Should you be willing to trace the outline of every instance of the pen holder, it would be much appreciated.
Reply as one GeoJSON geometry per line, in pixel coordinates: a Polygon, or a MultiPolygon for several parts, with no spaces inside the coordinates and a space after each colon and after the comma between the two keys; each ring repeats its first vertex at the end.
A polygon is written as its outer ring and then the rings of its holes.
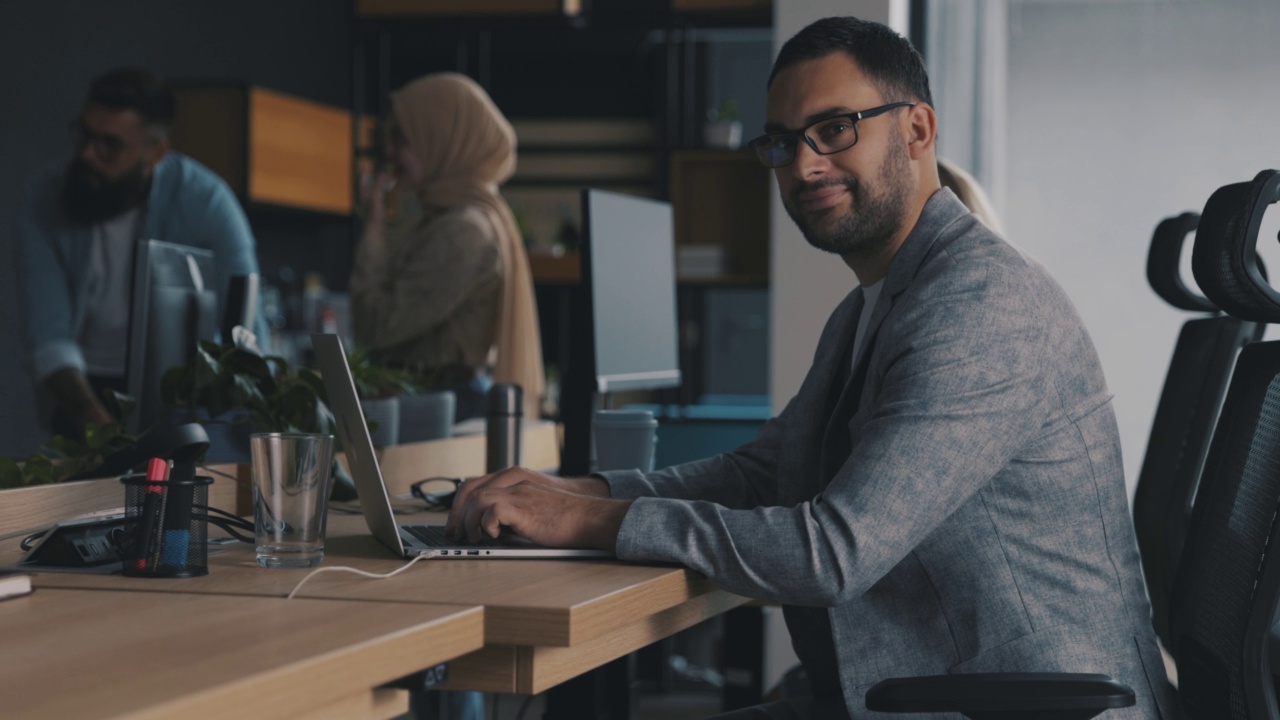
{"type": "Polygon", "coordinates": [[[141,577],[192,577],[208,574],[207,509],[208,486],[213,482],[211,477],[199,476],[150,482],[144,474],[120,477],[120,481],[125,487],[125,521],[120,544],[123,575],[141,577]]]}

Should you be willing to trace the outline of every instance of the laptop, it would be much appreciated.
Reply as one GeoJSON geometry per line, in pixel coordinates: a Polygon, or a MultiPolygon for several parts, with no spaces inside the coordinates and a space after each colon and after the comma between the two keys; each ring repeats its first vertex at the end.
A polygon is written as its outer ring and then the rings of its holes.
{"type": "Polygon", "coordinates": [[[443,525],[417,524],[398,524],[395,519],[341,339],[335,334],[312,334],[312,343],[342,444],[367,526],[376,538],[394,552],[403,557],[425,556],[463,559],[490,558],[590,558],[613,557],[608,551],[587,549],[553,549],[530,544],[506,545],[500,543],[458,544],[445,534],[443,525]]]}

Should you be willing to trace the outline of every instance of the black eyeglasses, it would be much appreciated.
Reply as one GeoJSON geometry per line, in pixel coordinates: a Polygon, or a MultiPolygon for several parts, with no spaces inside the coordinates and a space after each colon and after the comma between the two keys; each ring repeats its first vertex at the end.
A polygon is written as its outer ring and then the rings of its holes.
{"type": "Polygon", "coordinates": [[[70,138],[75,147],[79,149],[91,143],[95,152],[101,159],[109,161],[116,158],[126,147],[125,141],[121,138],[113,135],[99,134],[94,133],[79,120],[75,120],[70,123],[69,132],[70,138]]]}
{"type": "Polygon", "coordinates": [[[767,167],[774,168],[786,166],[795,160],[798,143],[801,138],[818,154],[827,155],[843,151],[855,145],[859,139],[857,123],[861,120],[869,119],[901,107],[914,107],[915,102],[895,102],[855,113],[839,115],[818,120],[799,130],[769,133],[749,141],[759,160],[767,167]],[[809,135],[811,130],[815,131],[813,136],[809,135]]]}
{"type": "Polygon", "coordinates": [[[464,478],[446,477],[431,477],[410,484],[410,494],[425,502],[428,510],[444,510],[450,508],[457,491],[463,482],[464,478]]]}

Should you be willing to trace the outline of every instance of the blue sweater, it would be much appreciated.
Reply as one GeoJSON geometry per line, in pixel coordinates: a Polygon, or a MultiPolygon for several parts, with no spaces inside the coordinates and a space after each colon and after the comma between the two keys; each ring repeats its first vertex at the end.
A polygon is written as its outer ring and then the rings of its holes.
{"type": "MultiPolygon", "coordinates": [[[[90,264],[92,227],[71,223],[64,214],[59,199],[65,164],[44,169],[27,184],[18,218],[18,257],[26,328],[35,376],[41,381],[57,370],[69,367],[85,370],[85,360],[77,341],[86,316],[86,274],[90,264]]],[[[213,285],[219,296],[219,318],[230,276],[258,273],[254,238],[244,213],[231,190],[221,178],[198,162],[171,151],[155,168],[141,237],[208,249],[214,254],[216,276],[213,285]]],[[[256,324],[260,339],[263,325],[260,315],[256,324]]]]}

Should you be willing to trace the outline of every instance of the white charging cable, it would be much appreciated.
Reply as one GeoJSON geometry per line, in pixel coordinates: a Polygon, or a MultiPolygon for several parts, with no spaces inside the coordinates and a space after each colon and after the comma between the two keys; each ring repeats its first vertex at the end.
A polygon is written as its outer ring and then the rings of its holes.
{"type": "Polygon", "coordinates": [[[415,557],[407,563],[399,568],[390,572],[382,574],[368,572],[360,569],[344,566],[334,566],[318,568],[314,570],[301,580],[289,594],[286,599],[292,599],[304,585],[316,575],[328,571],[338,571],[347,572],[373,579],[382,579],[389,578],[407,570],[420,560],[430,556],[423,554],[415,557]]]}

